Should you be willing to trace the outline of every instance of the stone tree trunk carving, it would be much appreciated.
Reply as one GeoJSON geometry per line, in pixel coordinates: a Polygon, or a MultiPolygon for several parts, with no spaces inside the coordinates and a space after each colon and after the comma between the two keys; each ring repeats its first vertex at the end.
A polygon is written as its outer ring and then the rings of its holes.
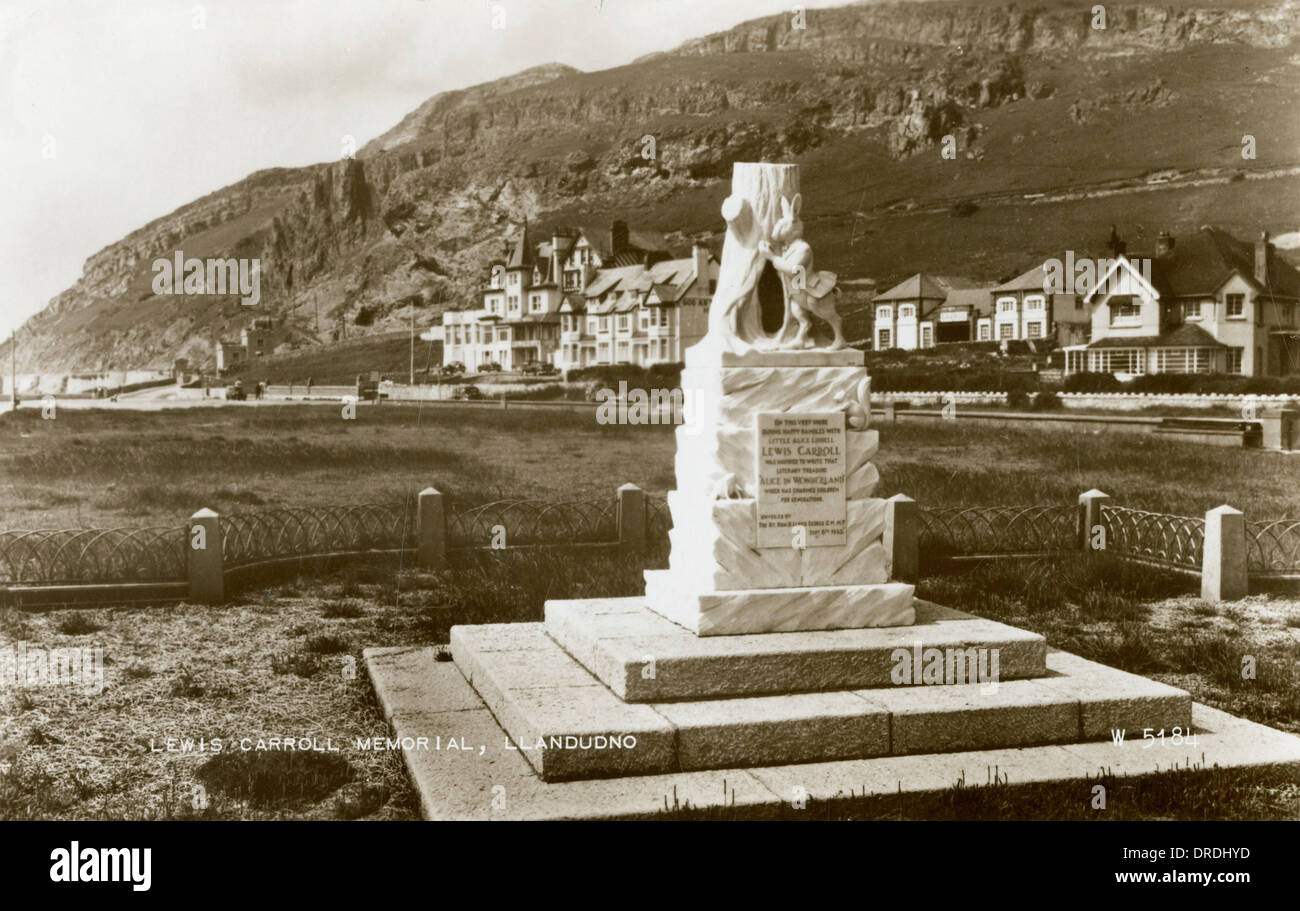
{"type": "Polygon", "coordinates": [[[711,306],[706,347],[728,352],[792,350],[811,347],[804,315],[811,310],[831,324],[839,344],[839,320],[832,306],[819,305],[833,289],[836,277],[831,273],[812,273],[812,251],[802,239],[802,226],[797,217],[800,201],[798,165],[737,162],[733,171],[732,193],[723,203],[722,214],[727,226],[716,293],[711,306]]]}

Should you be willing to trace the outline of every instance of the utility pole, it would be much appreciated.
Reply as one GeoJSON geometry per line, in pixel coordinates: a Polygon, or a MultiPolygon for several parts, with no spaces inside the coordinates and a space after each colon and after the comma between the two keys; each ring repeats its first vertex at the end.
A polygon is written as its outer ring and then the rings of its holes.
{"type": "Polygon", "coordinates": [[[11,406],[15,411],[18,406],[16,383],[16,328],[11,334],[10,347],[11,345],[11,406]]]}
{"type": "Polygon", "coordinates": [[[408,384],[414,387],[414,348],[415,334],[414,330],[415,326],[415,309],[413,303],[410,307],[410,343],[409,366],[409,377],[408,384]]]}

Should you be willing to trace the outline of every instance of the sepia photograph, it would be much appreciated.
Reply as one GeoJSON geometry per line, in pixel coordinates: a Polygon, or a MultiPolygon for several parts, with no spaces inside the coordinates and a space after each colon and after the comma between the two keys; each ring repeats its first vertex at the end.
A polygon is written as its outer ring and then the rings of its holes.
{"type": "Polygon", "coordinates": [[[734,824],[684,830],[677,852],[734,838],[746,865],[770,839],[849,849],[913,877],[934,875],[917,839],[960,840],[972,876],[1015,855],[1028,868],[1075,851],[1078,888],[1237,891],[1282,875],[1300,808],[1300,3],[1295,0],[314,0],[0,0],[0,703],[0,833],[19,877],[53,890],[169,893],[200,874],[211,850],[275,871],[274,852],[359,839],[391,882],[418,881],[427,822],[600,823],[514,837],[558,852],[633,850],[646,822],[734,824]]]}

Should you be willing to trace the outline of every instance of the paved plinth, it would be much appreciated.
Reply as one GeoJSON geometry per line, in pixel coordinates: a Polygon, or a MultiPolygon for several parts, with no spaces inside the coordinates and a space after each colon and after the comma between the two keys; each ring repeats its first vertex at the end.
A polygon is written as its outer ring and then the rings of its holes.
{"type": "MultiPolygon", "coordinates": [[[[866,795],[946,791],[959,781],[980,785],[996,774],[1007,784],[1088,779],[1104,768],[1117,775],[1135,776],[1195,765],[1228,768],[1300,763],[1300,738],[1197,704],[1192,709],[1196,745],[1166,739],[1144,742],[1140,731],[1131,731],[1122,743],[1107,740],[1088,743],[915,755],[548,783],[540,779],[454,664],[436,661],[433,647],[368,649],[364,658],[386,720],[403,743],[403,755],[427,819],[521,820],[651,818],[674,806],[727,810],[727,815],[764,817],[803,797],[824,800],[866,795]]],[[[1058,666],[1092,664],[1061,653],[1052,653],[1051,664],[1058,666]]]]}
{"type": "MultiPolygon", "coordinates": [[[[902,647],[905,658],[916,658],[916,676],[901,686],[888,677],[874,688],[642,703],[625,702],[547,634],[544,624],[453,626],[450,641],[454,660],[499,723],[543,779],[549,781],[922,753],[1082,741],[1111,734],[1097,727],[1101,718],[1140,737],[1142,727],[1189,728],[1191,699],[1185,692],[1079,659],[1048,661],[1043,679],[960,683],[936,675],[928,685],[921,678],[924,650],[902,647]],[[1088,717],[1094,733],[1085,734],[1088,717]]],[[[808,690],[811,683],[794,668],[786,683],[791,690],[808,690]]],[[[828,637],[860,644],[863,630],[823,633],[828,637]]],[[[864,649],[866,655],[881,655],[880,649],[864,649]]],[[[895,649],[907,640],[893,639],[895,649]]]]}
{"type": "Polygon", "coordinates": [[[625,702],[647,702],[816,691],[865,689],[892,685],[892,673],[899,664],[897,650],[955,649],[982,648],[999,650],[998,676],[1002,681],[1046,675],[1046,644],[1041,635],[915,599],[915,624],[903,627],[699,637],[647,608],[640,597],[550,601],[545,606],[546,633],[625,702]]]}

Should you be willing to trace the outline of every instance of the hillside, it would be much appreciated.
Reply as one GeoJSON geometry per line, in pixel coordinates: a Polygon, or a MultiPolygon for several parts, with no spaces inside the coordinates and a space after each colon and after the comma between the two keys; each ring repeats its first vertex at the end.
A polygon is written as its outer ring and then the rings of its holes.
{"type": "Polygon", "coordinates": [[[293,346],[403,329],[413,306],[420,326],[436,321],[442,309],[472,303],[487,264],[525,217],[537,227],[623,218],[683,242],[715,233],[732,163],[741,159],[801,161],[808,232],[821,268],[876,279],[882,288],[921,268],[1002,279],[1063,248],[1094,248],[1114,224],[1138,247],[1161,230],[1188,231],[1211,221],[1243,236],[1300,227],[1300,47],[1300,3],[1237,0],[1110,6],[1106,30],[1092,29],[1086,4],[935,0],[923,3],[864,4],[810,12],[801,31],[787,14],[756,20],[614,69],[586,74],[561,65],[535,68],[495,82],[434,96],[350,159],[303,168],[264,170],[157,219],[88,259],[81,280],[20,329],[19,371],[79,370],[165,363],[178,354],[210,366],[217,338],[234,336],[250,314],[232,298],[155,296],[149,264],[161,255],[261,257],[263,312],[289,324],[293,346]],[[946,134],[957,140],[958,160],[942,160],[939,143],[946,134]],[[1257,159],[1240,157],[1244,134],[1255,136],[1257,159]],[[655,158],[643,158],[647,136],[654,137],[655,158]],[[1159,171],[1173,179],[1147,183],[1159,171]]]}

